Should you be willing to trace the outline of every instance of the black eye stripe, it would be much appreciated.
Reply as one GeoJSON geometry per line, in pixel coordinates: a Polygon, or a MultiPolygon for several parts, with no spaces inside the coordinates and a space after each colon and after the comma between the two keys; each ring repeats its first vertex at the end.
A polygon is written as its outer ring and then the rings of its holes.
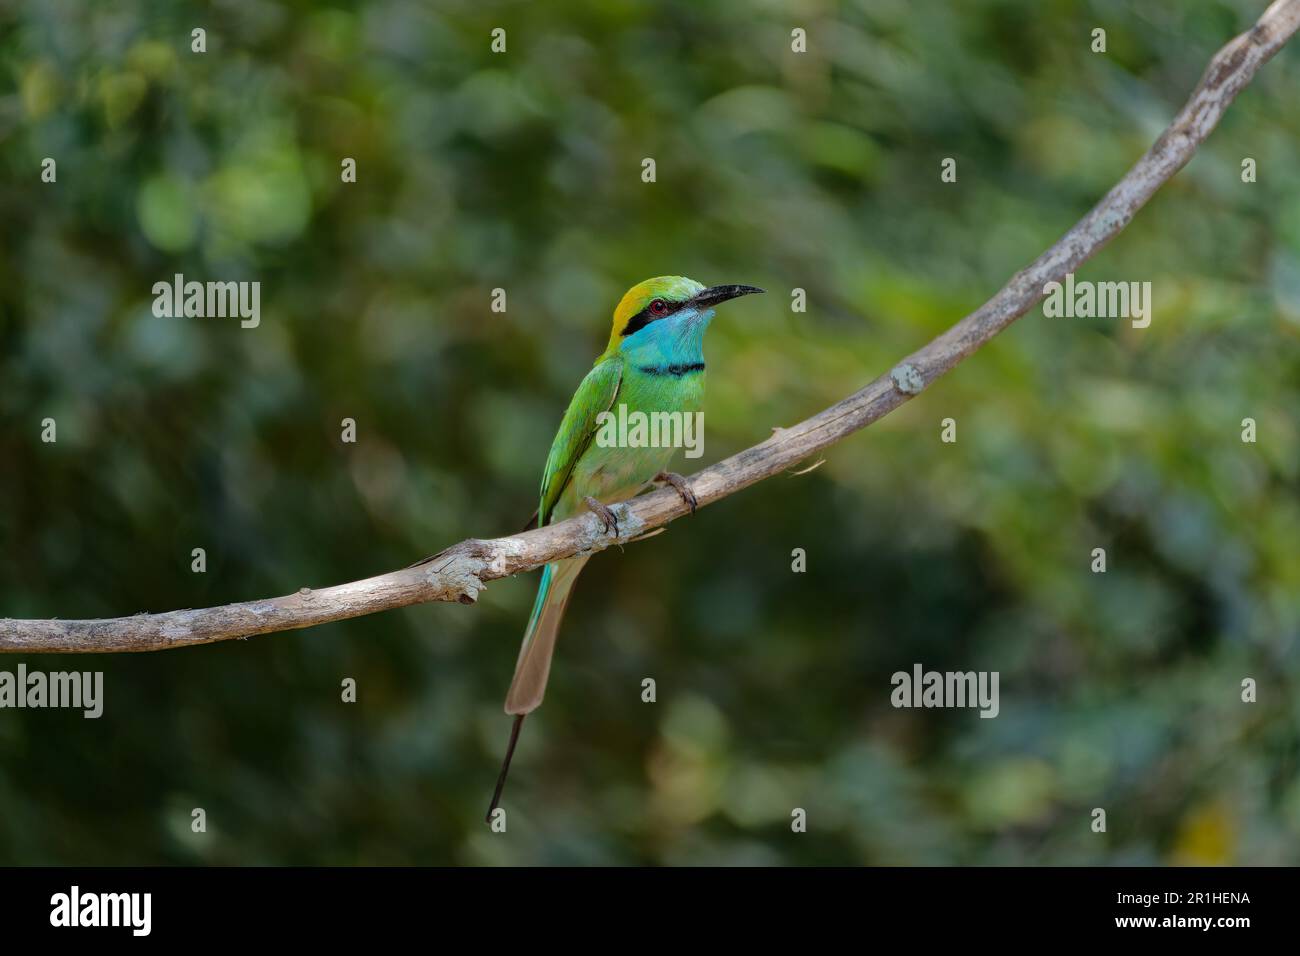
{"type": "Polygon", "coordinates": [[[666,318],[682,308],[687,303],[662,300],[667,308],[662,314],[656,314],[651,311],[650,304],[630,318],[624,329],[619,333],[622,338],[639,331],[651,322],[666,318]]]}

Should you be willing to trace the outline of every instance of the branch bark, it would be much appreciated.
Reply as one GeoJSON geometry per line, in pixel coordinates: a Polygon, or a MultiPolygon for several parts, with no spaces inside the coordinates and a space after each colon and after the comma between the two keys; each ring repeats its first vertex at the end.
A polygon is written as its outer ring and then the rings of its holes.
{"type": "MultiPolygon", "coordinates": [[[[874,421],[911,399],[1039,302],[1046,282],[1061,281],[1117,235],[1155,192],[1189,161],[1242,89],[1300,27],[1300,0],[1275,0],[1250,30],[1234,38],[1215,55],[1189,100],[1152,147],[1085,217],[1032,263],[1012,277],[988,302],[856,393],[816,415],[692,476],[689,483],[701,507],[785,470],[874,421]]],[[[0,652],[117,652],[159,650],[306,627],[425,602],[450,601],[473,604],[486,583],[580,553],[594,552],[641,537],[688,511],[676,491],[666,489],[614,506],[623,536],[617,543],[592,514],[524,533],[488,540],[468,539],[412,567],[355,582],[273,598],[214,607],[100,620],[0,620],[0,652]]]]}

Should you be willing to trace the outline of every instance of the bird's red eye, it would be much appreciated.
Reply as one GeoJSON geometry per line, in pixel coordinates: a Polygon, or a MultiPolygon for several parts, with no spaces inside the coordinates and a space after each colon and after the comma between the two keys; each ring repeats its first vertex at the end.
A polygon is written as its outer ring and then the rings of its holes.
{"type": "Polygon", "coordinates": [[[667,313],[668,309],[666,302],[661,299],[655,299],[650,304],[650,310],[652,314],[661,316],[667,313]]]}

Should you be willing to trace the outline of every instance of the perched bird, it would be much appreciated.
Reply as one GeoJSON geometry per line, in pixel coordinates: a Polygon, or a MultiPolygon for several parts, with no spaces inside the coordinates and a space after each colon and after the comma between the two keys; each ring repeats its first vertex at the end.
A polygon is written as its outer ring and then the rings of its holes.
{"type": "MultiPolygon", "coordinates": [[[[665,276],[648,279],[632,287],[617,305],[608,346],[578,387],[565,413],[547,459],[541,483],[536,525],[543,526],[591,509],[617,535],[617,519],[607,506],[631,498],[656,481],[672,485],[695,511],[696,501],[683,477],[666,470],[676,448],[595,441],[602,414],[674,412],[691,415],[701,409],[705,379],[703,339],[718,303],[763,290],[743,284],[708,287],[686,277],[665,276]]],[[[542,704],[559,626],[576,579],[590,556],[575,556],[545,566],[505,704],[505,712],[516,717],[488,817],[498,805],[524,717],[542,704]]]]}

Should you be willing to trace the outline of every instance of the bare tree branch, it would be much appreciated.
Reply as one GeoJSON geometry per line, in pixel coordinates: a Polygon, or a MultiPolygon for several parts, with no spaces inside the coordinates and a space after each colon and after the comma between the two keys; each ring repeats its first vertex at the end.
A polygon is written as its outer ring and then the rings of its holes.
{"type": "MultiPolygon", "coordinates": [[[[1083,219],[976,311],[856,393],[799,424],[776,432],[769,439],[693,475],[689,483],[701,507],[777,474],[882,417],[917,394],[1042,300],[1046,283],[1064,279],[1120,232],[1155,192],[1189,161],[1241,90],[1300,27],[1300,0],[1275,0],[1250,30],[1232,40],[1215,55],[1190,99],[1153,146],[1083,219]]],[[[425,602],[454,600],[471,605],[488,581],[534,569],[552,560],[603,549],[616,541],[593,515],[587,515],[502,539],[468,539],[415,566],[356,582],[274,598],[209,608],[100,620],[0,620],[0,652],[112,652],[158,650],[305,627],[425,602]]],[[[646,535],[688,511],[677,492],[667,489],[615,506],[624,542],[646,535]]]]}

